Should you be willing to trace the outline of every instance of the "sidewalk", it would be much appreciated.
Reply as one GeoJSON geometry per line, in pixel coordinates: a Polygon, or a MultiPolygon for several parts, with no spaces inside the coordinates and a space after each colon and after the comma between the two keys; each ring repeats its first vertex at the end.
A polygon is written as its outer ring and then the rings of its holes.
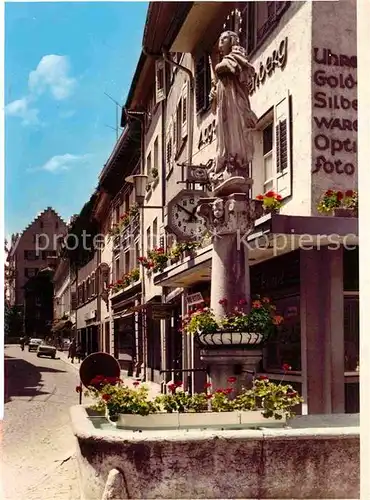
{"type": "MultiPolygon", "coordinates": [[[[74,368],[78,373],[80,368],[81,364],[76,358],[73,364],[71,361],[68,357],[68,351],[61,351],[57,350],[57,357],[74,368]]],[[[160,394],[160,388],[159,384],[154,383],[150,381],[144,383],[149,389],[149,395],[151,399],[160,394]]],[[[134,382],[142,380],[134,377],[127,377],[126,372],[121,370],[121,374],[120,377],[123,381],[125,385],[129,387],[133,387],[134,382]]]]}

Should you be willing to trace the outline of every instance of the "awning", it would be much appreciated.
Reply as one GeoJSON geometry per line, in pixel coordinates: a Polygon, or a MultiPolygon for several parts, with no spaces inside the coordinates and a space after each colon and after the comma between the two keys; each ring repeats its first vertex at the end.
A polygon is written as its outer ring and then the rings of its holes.
{"type": "Polygon", "coordinates": [[[66,329],[70,329],[73,325],[73,323],[69,320],[61,320],[52,327],[51,331],[54,332],[60,331],[66,329]]]}

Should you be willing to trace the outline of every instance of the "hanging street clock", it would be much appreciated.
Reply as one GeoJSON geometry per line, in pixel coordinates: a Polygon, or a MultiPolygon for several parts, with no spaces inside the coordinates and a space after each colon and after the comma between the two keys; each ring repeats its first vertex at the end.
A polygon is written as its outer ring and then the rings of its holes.
{"type": "Polygon", "coordinates": [[[200,200],[206,198],[207,196],[205,192],[201,190],[182,190],[169,201],[167,207],[167,218],[165,228],[168,231],[176,235],[179,240],[193,240],[201,238],[206,231],[204,219],[197,215],[196,211],[200,200]]]}

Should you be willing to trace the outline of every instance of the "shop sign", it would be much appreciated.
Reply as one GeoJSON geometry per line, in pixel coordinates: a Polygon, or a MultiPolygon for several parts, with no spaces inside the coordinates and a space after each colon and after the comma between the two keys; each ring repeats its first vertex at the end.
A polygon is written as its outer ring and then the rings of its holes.
{"type": "Polygon", "coordinates": [[[191,294],[186,297],[187,306],[189,307],[204,302],[204,300],[202,295],[200,292],[196,292],[196,293],[191,294]]]}
{"type": "Polygon", "coordinates": [[[286,36],[280,43],[278,49],[273,50],[272,54],[266,58],[265,64],[261,61],[258,68],[255,73],[253,77],[249,86],[249,95],[252,95],[257,89],[261,85],[265,82],[267,77],[271,77],[275,73],[275,68],[279,68],[284,69],[287,61],[287,53],[288,39],[286,36]]]}
{"type": "Polygon", "coordinates": [[[171,319],[173,312],[173,306],[169,304],[151,304],[148,308],[148,316],[152,319],[154,320],[171,319]]]}
{"type": "Polygon", "coordinates": [[[314,160],[312,173],[322,172],[327,175],[336,174],[346,177],[355,175],[356,171],[357,145],[357,110],[358,106],[357,97],[357,82],[356,78],[357,57],[343,54],[336,54],[327,48],[313,48],[313,55],[314,70],[313,79],[313,134],[314,160]]]}

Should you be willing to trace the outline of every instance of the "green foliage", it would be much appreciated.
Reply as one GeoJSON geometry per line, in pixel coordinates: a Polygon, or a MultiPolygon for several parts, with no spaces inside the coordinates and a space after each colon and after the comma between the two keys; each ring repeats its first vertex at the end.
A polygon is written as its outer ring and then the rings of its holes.
{"type": "Polygon", "coordinates": [[[272,383],[266,378],[259,379],[253,381],[253,385],[251,389],[245,390],[237,396],[234,402],[234,409],[242,411],[259,410],[265,418],[273,417],[277,420],[281,420],[284,416],[290,418],[294,416],[293,408],[304,401],[290,385],[272,383]]]}

